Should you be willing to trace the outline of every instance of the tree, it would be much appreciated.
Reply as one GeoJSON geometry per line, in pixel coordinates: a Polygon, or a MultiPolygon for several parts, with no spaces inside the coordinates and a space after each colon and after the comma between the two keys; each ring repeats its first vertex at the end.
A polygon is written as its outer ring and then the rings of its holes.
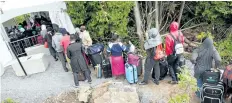
{"type": "Polygon", "coordinates": [[[185,3],[185,1],[182,1],[181,7],[179,15],[178,22],[180,24],[181,19],[184,7],[185,3]]]}
{"type": "Polygon", "coordinates": [[[139,38],[140,42],[140,49],[143,49],[144,40],[143,31],[142,33],[142,28],[141,24],[142,26],[141,22],[141,18],[139,8],[138,1],[134,1],[135,4],[134,9],[134,13],[136,25],[136,28],[137,34],[139,38]]]}
{"type": "Polygon", "coordinates": [[[129,13],[134,5],[134,3],[132,2],[111,1],[105,1],[85,2],[76,2],[70,1],[72,2],[68,2],[68,12],[71,16],[72,20],[76,25],[85,24],[90,32],[91,32],[91,35],[95,37],[103,36],[110,33],[111,32],[115,32],[121,36],[125,37],[128,34],[127,29],[128,17],[129,13]]]}

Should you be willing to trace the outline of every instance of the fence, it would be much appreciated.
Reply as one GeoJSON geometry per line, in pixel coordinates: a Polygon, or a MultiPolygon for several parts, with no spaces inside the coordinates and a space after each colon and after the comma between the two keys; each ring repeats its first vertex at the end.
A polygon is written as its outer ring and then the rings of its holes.
{"type": "Polygon", "coordinates": [[[31,47],[38,44],[43,44],[43,40],[42,36],[38,35],[34,35],[34,36],[27,37],[25,38],[10,42],[10,45],[11,43],[13,49],[15,50],[16,54],[16,56],[20,57],[23,56],[27,55],[25,51],[25,48],[31,47]]]}

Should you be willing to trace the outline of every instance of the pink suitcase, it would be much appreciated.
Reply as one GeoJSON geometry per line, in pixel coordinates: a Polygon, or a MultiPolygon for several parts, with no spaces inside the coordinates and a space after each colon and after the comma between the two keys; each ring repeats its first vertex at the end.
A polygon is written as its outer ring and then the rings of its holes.
{"type": "Polygon", "coordinates": [[[138,66],[139,64],[140,59],[139,56],[138,56],[134,54],[130,53],[129,55],[128,53],[128,64],[132,64],[133,65],[138,66]]]}

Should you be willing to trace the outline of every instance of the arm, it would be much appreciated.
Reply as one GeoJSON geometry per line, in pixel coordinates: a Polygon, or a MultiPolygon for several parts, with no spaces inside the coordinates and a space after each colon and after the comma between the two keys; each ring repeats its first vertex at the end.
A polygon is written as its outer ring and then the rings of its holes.
{"type": "Polygon", "coordinates": [[[198,49],[195,49],[192,54],[191,61],[193,64],[196,64],[196,60],[198,56],[198,49]]]}
{"type": "Polygon", "coordinates": [[[215,68],[218,68],[219,67],[221,62],[221,58],[217,50],[215,49],[213,54],[213,58],[215,62],[215,68]]]}
{"type": "Polygon", "coordinates": [[[89,32],[85,32],[87,33],[84,35],[86,35],[86,39],[88,43],[87,42],[88,46],[90,46],[92,45],[92,40],[89,34],[89,32]]]}
{"type": "Polygon", "coordinates": [[[167,56],[171,55],[170,54],[170,51],[172,51],[170,47],[171,45],[170,41],[171,41],[169,37],[167,36],[166,35],[165,42],[165,51],[167,56]]]}

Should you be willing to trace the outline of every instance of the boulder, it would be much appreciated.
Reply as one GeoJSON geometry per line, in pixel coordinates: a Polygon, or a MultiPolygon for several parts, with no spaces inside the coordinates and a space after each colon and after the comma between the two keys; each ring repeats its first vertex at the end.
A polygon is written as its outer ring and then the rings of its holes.
{"type": "Polygon", "coordinates": [[[80,89],[79,93],[78,98],[80,102],[84,102],[87,103],[90,97],[90,95],[92,91],[90,87],[91,86],[82,86],[84,87],[80,87],[80,89]]]}
{"type": "Polygon", "coordinates": [[[125,85],[121,82],[109,82],[111,83],[106,83],[100,86],[93,90],[92,94],[92,98],[94,103],[139,103],[139,96],[138,96],[136,88],[129,85],[125,85]]]}

